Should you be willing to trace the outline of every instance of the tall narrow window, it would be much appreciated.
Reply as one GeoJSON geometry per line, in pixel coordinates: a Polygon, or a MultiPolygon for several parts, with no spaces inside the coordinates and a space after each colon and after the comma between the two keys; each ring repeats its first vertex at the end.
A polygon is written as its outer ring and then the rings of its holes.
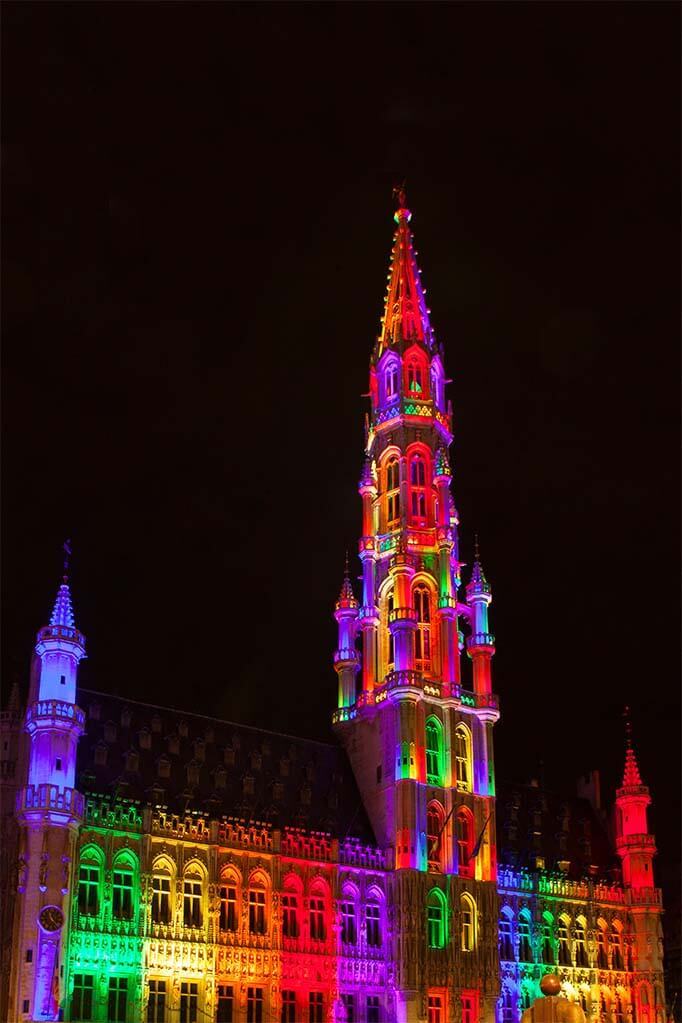
{"type": "Polygon", "coordinates": [[[108,988],[108,1011],[107,1020],[110,1023],[125,1023],[126,1019],[127,1009],[128,979],[124,977],[110,977],[108,988]]]}
{"type": "Polygon", "coordinates": [[[444,1006],[444,999],[442,995],[438,994],[428,994],[428,1023],[445,1023],[444,1006]]]}
{"type": "Polygon", "coordinates": [[[264,1000],[263,989],[259,987],[247,987],[247,1023],[263,1023],[263,1014],[264,1000]]]}
{"type": "Polygon", "coordinates": [[[341,998],[345,1011],[345,1017],[346,1023],[357,1023],[356,1004],[356,999],[354,994],[348,993],[342,993],[341,998]]]}
{"type": "Polygon", "coordinates": [[[431,668],[431,619],[430,594],[427,586],[419,585],[414,589],[414,603],[417,621],[417,628],[415,636],[415,666],[417,671],[430,672],[431,668]]]}
{"type": "Polygon", "coordinates": [[[611,969],[616,970],[623,970],[624,966],[623,959],[623,954],[622,935],[617,922],[613,926],[610,934],[611,952],[611,969]]]}
{"type": "Polygon", "coordinates": [[[531,938],[531,929],[530,916],[527,910],[522,910],[519,914],[518,930],[519,944],[519,961],[524,962],[533,962],[531,938]]]}
{"type": "Polygon", "coordinates": [[[128,920],[132,918],[133,910],[133,875],[131,870],[114,869],[113,874],[113,892],[112,911],[114,918],[128,920]]]}
{"type": "Polygon", "coordinates": [[[558,920],[557,932],[559,951],[559,965],[567,966],[571,964],[571,960],[568,923],[568,917],[562,916],[558,920]]]}
{"type": "Polygon", "coordinates": [[[234,988],[230,985],[218,985],[218,996],[217,1019],[216,1023],[234,1023],[234,988]]]}
{"type": "Polygon", "coordinates": [[[99,867],[90,865],[81,865],[79,871],[78,898],[78,907],[80,914],[88,916],[96,916],[99,908],[99,880],[100,876],[99,867]]]}
{"type": "Polygon", "coordinates": [[[197,927],[201,927],[202,923],[202,884],[200,880],[191,878],[185,878],[183,884],[183,921],[185,926],[197,927]]]}
{"type": "Polygon", "coordinates": [[[375,995],[367,996],[367,1013],[366,1015],[367,1023],[380,1023],[381,1005],[379,996],[375,995]]]}
{"type": "Polygon", "coordinates": [[[398,386],[399,374],[398,365],[394,362],[386,367],[385,380],[386,399],[390,401],[394,397],[398,394],[398,386]]]}
{"type": "Polygon", "coordinates": [[[427,855],[428,869],[433,872],[442,872],[442,835],[444,819],[443,809],[439,803],[433,802],[427,806],[427,855]]]}
{"type": "Polygon", "coordinates": [[[400,523],[400,473],[398,458],[394,457],[388,460],[386,468],[386,489],[387,511],[387,529],[390,530],[397,528],[400,523]]]}
{"type": "Polygon", "coordinates": [[[248,903],[249,907],[249,931],[253,934],[265,934],[266,930],[265,905],[265,891],[258,889],[251,889],[249,893],[248,903]]]}
{"type": "Polygon", "coordinates": [[[85,974],[75,974],[71,1007],[71,1018],[86,1023],[91,1023],[93,1016],[94,976],[85,974]]]}
{"type": "Polygon", "coordinates": [[[309,901],[309,912],[310,934],[311,940],[321,941],[325,940],[324,901],[320,896],[312,896],[309,901]]]}
{"type": "Polygon", "coordinates": [[[167,993],[165,980],[155,980],[153,979],[149,981],[149,997],[147,1007],[147,1023],[166,1023],[166,999],[167,993]]]}
{"type": "Polygon", "coordinates": [[[478,992],[474,990],[470,991],[464,990],[461,994],[462,1018],[462,1023],[478,1023],[478,992]]]}
{"type": "Polygon", "coordinates": [[[298,909],[298,899],[295,893],[287,892],[282,895],[282,932],[284,937],[294,939],[299,936],[298,909]]]}
{"type": "Polygon", "coordinates": [[[554,964],[555,960],[554,949],[554,924],[553,917],[546,911],[543,915],[541,929],[541,942],[542,962],[545,964],[554,964]]]}
{"type": "Polygon", "coordinates": [[[281,1023],[297,1023],[296,1004],[296,992],[292,990],[283,990],[282,996],[281,1023]]]}
{"type": "Polygon", "coordinates": [[[309,1008],[308,1023],[324,1023],[324,1001],[322,992],[309,992],[309,1008]]]}
{"type": "Polygon", "coordinates": [[[455,754],[457,770],[457,788],[461,791],[471,792],[472,788],[472,765],[471,734],[465,725],[459,724],[455,731],[455,754]]]}
{"type": "MultiPolygon", "coordinates": [[[[395,659],[394,652],[394,637],[389,626],[388,635],[388,647],[387,670],[391,672],[394,668],[395,659]]],[[[394,609],[394,594],[390,593],[387,602],[387,619],[390,623],[390,616],[394,609]]]]}
{"type": "Polygon", "coordinates": [[[446,944],[446,900],[440,889],[432,888],[427,898],[427,939],[430,948],[444,948],[446,944]]]}
{"type": "Polygon", "coordinates": [[[606,922],[600,919],[597,924],[596,934],[597,956],[597,969],[608,969],[608,955],[606,943],[606,922]]]}
{"type": "Polygon", "coordinates": [[[151,909],[153,922],[159,924],[169,924],[171,916],[171,907],[170,903],[171,891],[171,884],[169,875],[153,875],[152,882],[152,904],[151,909]]]}
{"type": "Polygon", "coordinates": [[[198,1017],[198,983],[190,982],[182,982],[180,990],[180,1023],[197,1023],[198,1017]]]}
{"type": "Polygon", "coordinates": [[[501,1023],[513,1023],[514,1019],[514,998],[512,992],[509,988],[505,987],[503,990],[500,1001],[500,1019],[501,1023]]]}
{"type": "Polygon", "coordinates": [[[381,931],[380,906],[375,902],[369,901],[366,907],[366,922],[367,944],[370,947],[377,948],[381,947],[382,942],[381,931]]]}
{"type": "Polygon", "coordinates": [[[410,460],[410,508],[412,525],[427,526],[427,502],[426,479],[426,468],[425,461],[422,455],[416,453],[410,460]]]}
{"type": "Polygon", "coordinates": [[[461,921],[461,950],[465,952],[471,952],[475,950],[477,937],[476,930],[476,908],[473,899],[468,893],[464,893],[461,897],[460,901],[461,921]]]}
{"type": "Polygon", "coordinates": [[[455,825],[458,854],[458,872],[461,877],[473,877],[475,864],[472,855],[474,843],[473,826],[473,818],[471,813],[466,807],[462,807],[457,813],[455,825]]]}
{"type": "Polygon", "coordinates": [[[237,889],[235,885],[226,885],[220,887],[220,905],[219,928],[222,931],[229,931],[234,932],[237,928],[237,889]]]}
{"type": "Polygon", "coordinates": [[[426,748],[426,763],[427,783],[435,785],[442,785],[442,726],[437,718],[431,717],[426,720],[425,730],[426,748]]]}
{"type": "Polygon", "coordinates": [[[510,916],[503,910],[499,923],[499,951],[500,959],[508,962],[514,960],[512,922],[510,916]]]}
{"type": "Polygon", "coordinates": [[[341,939],[344,944],[355,945],[357,941],[356,916],[356,909],[354,900],[348,899],[341,902],[341,939]]]}
{"type": "Polygon", "coordinates": [[[422,393],[424,388],[424,377],[422,365],[413,361],[408,364],[407,370],[408,384],[408,390],[411,395],[417,395],[422,393]]]}
{"type": "Polygon", "coordinates": [[[573,937],[574,937],[574,943],[575,961],[576,967],[585,967],[589,966],[586,943],[586,920],[582,917],[578,917],[576,920],[573,937]]]}

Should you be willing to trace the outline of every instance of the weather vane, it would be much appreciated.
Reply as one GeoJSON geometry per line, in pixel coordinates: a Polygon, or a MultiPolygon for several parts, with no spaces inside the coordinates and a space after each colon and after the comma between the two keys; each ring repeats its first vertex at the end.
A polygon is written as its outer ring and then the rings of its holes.
{"type": "Polygon", "coordinates": [[[399,208],[404,208],[406,205],[406,191],[405,193],[406,182],[404,179],[401,185],[394,185],[392,195],[394,200],[396,200],[399,208]]]}
{"type": "Polygon", "coordinates": [[[66,539],[62,548],[64,553],[63,572],[63,578],[65,583],[67,582],[72,551],[70,539],[66,539]]]}
{"type": "Polygon", "coordinates": [[[624,705],[623,716],[625,723],[626,746],[628,749],[632,747],[632,726],[630,714],[630,709],[628,705],[624,705]]]}

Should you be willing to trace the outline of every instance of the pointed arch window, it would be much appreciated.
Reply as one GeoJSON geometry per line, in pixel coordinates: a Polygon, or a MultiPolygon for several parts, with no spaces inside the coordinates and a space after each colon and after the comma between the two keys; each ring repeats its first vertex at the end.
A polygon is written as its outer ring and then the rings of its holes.
{"type": "Polygon", "coordinates": [[[425,727],[426,749],[426,765],[427,783],[439,786],[443,784],[443,772],[442,768],[443,758],[443,738],[442,725],[436,717],[428,717],[425,727]]]}
{"type": "Polygon", "coordinates": [[[622,933],[621,928],[620,921],[615,921],[612,928],[609,938],[611,946],[611,968],[614,970],[624,970],[622,933]]]}
{"type": "Polygon", "coordinates": [[[607,926],[605,921],[599,919],[597,923],[596,936],[597,958],[597,969],[608,969],[608,955],[606,941],[606,930],[607,926]]]}
{"type": "Polygon", "coordinates": [[[459,724],[455,731],[455,753],[457,772],[457,788],[461,791],[469,792],[472,791],[472,760],[471,733],[465,724],[459,724]]]}
{"type": "Polygon", "coordinates": [[[397,362],[390,362],[386,368],[384,377],[385,385],[385,393],[387,402],[389,402],[399,393],[399,368],[397,362]]]}
{"type": "Polygon", "coordinates": [[[447,937],[447,925],[446,918],[447,904],[446,897],[440,889],[432,888],[427,897],[427,938],[429,947],[437,949],[445,948],[447,937]]]}
{"type": "Polygon", "coordinates": [[[357,942],[357,893],[355,889],[347,885],[343,890],[343,898],[341,904],[341,939],[344,944],[355,946],[357,942]]]}
{"type": "Polygon", "coordinates": [[[387,529],[390,530],[397,528],[400,524],[400,466],[398,458],[394,456],[387,461],[386,470],[386,517],[387,529]]]}
{"type": "Polygon", "coordinates": [[[458,812],[456,818],[456,837],[458,852],[459,876],[464,877],[474,877],[474,862],[471,855],[473,850],[474,842],[474,824],[471,812],[467,808],[463,807],[458,812]]]}
{"type": "Polygon", "coordinates": [[[569,919],[565,916],[560,916],[558,923],[557,932],[559,956],[558,957],[559,965],[567,966],[571,965],[571,959],[569,935],[569,919]]]}
{"type": "Polygon", "coordinates": [[[442,806],[436,800],[427,805],[427,846],[428,870],[434,872],[442,872],[443,867],[442,858],[442,834],[444,819],[444,812],[442,806]]]}
{"type": "Polygon", "coordinates": [[[427,475],[425,458],[420,454],[414,454],[410,460],[410,488],[411,502],[410,507],[412,524],[424,526],[427,524],[427,496],[426,487],[427,475]]]}
{"type": "Polygon", "coordinates": [[[203,920],[202,906],[203,896],[203,877],[197,870],[190,869],[183,878],[183,922],[186,927],[201,927],[203,920]]]}
{"type": "Polygon", "coordinates": [[[502,911],[499,923],[499,951],[500,959],[508,962],[514,960],[512,913],[508,907],[504,907],[502,911]]]}
{"type": "MultiPolygon", "coordinates": [[[[395,651],[394,637],[389,626],[388,631],[387,671],[391,671],[394,669],[395,661],[395,651]]],[[[387,598],[387,621],[390,622],[391,615],[394,609],[394,595],[392,591],[387,598]]]]}
{"type": "Polygon", "coordinates": [[[525,909],[519,913],[518,927],[519,949],[519,962],[533,962],[531,934],[531,923],[529,911],[525,909]]]}
{"type": "Polygon", "coordinates": [[[129,855],[125,854],[118,858],[113,867],[112,912],[114,919],[129,920],[133,918],[135,899],[134,900],[135,870],[133,861],[129,855]]]}
{"type": "Polygon", "coordinates": [[[421,362],[412,359],[408,364],[407,369],[408,392],[412,395],[418,395],[423,393],[424,389],[424,371],[421,362]]]}
{"type": "Polygon", "coordinates": [[[101,863],[86,853],[80,864],[79,871],[78,894],[78,910],[80,914],[87,916],[97,916],[99,909],[99,897],[101,878],[101,863]]]}
{"type": "Polygon", "coordinates": [[[554,946],[554,919],[550,913],[544,912],[543,914],[541,928],[541,943],[542,963],[552,965],[555,963],[554,946]]]}
{"type": "Polygon", "coordinates": [[[415,635],[415,666],[417,671],[427,672],[431,671],[431,602],[429,588],[421,584],[415,587],[413,596],[417,622],[417,629],[415,635]]]}
{"type": "Polygon", "coordinates": [[[463,893],[460,900],[461,922],[461,950],[465,952],[472,952],[475,950],[477,941],[477,931],[476,908],[473,898],[467,893],[463,893]]]}
{"type": "Polygon", "coordinates": [[[584,917],[578,917],[576,919],[573,937],[574,941],[575,963],[576,967],[586,967],[589,965],[586,942],[586,922],[584,917]]]}

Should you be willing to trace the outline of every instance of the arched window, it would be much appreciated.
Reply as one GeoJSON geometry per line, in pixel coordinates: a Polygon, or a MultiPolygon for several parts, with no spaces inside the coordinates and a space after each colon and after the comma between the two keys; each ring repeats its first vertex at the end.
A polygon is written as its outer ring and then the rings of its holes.
{"type": "Polygon", "coordinates": [[[456,781],[458,790],[468,792],[472,791],[472,764],[471,733],[465,724],[459,724],[455,731],[455,753],[457,773],[456,781]]]}
{"type": "Polygon", "coordinates": [[[410,460],[410,507],[411,523],[414,525],[427,526],[427,476],[425,458],[420,454],[413,454],[410,460]]]}
{"type": "Polygon", "coordinates": [[[383,939],[382,932],[381,915],[381,894],[375,889],[371,889],[368,895],[365,911],[366,931],[367,946],[376,949],[381,947],[383,939]]]}
{"type": "Polygon", "coordinates": [[[427,938],[429,947],[439,949],[445,948],[447,940],[447,899],[441,890],[437,888],[432,888],[427,897],[427,938]]]}
{"type": "Polygon", "coordinates": [[[440,803],[433,801],[427,805],[427,847],[428,869],[434,872],[441,872],[443,868],[442,859],[442,833],[445,814],[440,803]]]}
{"type": "Polygon", "coordinates": [[[439,720],[434,716],[427,718],[425,727],[426,749],[426,767],[427,783],[439,786],[443,784],[443,777],[442,765],[443,757],[442,726],[439,720]]]}
{"type": "Polygon", "coordinates": [[[311,890],[311,894],[309,900],[309,927],[310,939],[313,941],[323,942],[326,938],[326,892],[322,882],[315,882],[311,890]]]}
{"type": "Polygon", "coordinates": [[[543,914],[541,928],[541,943],[542,962],[545,964],[555,964],[554,945],[554,919],[550,913],[544,912],[543,914]]]}
{"type": "Polygon", "coordinates": [[[638,1018],[637,1023],[652,1023],[651,1009],[653,1000],[648,983],[641,983],[638,989],[637,1007],[638,1009],[638,1018]]]}
{"type": "Polygon", "coordinates": [[[174,866],[170,859],[163,857],[153,861],[151,914],[152,922],[156,924],[169,924],[172,919],[172,902],[174,866]]]}
{"type": "MultiPolygon", "coordinates": [[[[394,669],[395,659],[394,648],[395,650],[394,637],[389,627],[387,643],[388,644],[387,659],[387,671],[391,671],[394,669]]],[[[390,621],[391,614],[394,609],[394,595],[392,591],[387,598],[387,622],[390,621]]]]}
{"type": "Polygon", "coordinates": [[[461,927],[461,950],[465,952],[470,952],[474,951],[477,941],[477,931],[476,908],[473,898],[467,893],[463,893],[460,899],[461,927]]]}
{"type": "Polygon", "coordinates": [[[504,961],[514,961],[513,933],[512,918],[512,912],[508,907],[504,907],[501,914],[499,922],[499,951],[500,959],[504,961]]]}
{"type": "Polygon", "coordinates": [[[412,396],[417,396],[422,394],[424,390],[424,371],[422,363],[412,358],[407,365],[407,386],[408,394],[412,396]]]}
{"type": "Polygon", "coordinates": [[[98,915],[100,906],[100,886],[102,881],[104,857],[102,851],[94,846],[86,846],[81,853],[79,866],[78,889],[78,911],[81,915],[94,917],[98,915]]]}
{"type": "Polygon", "coordinates": [[[282,897],[282,934],[285,939],[297,939],[300,934],[300,922],[299,917],[301,896],[300,883],[293,874],[285,879],[282,897]]]}
{"type": "Polygon", "coordinates": [[[504,986],[499,1002],[499,1017],[500,1023],[513,1023],[514,1019],[515,996],[508,986],[504,986]]]}
{"type": "Polygon", "coordinates": [[[586,967],[589,965],[586,942],[586,921],[584,917],[580,916],[576,918],[573,936],[574,942],[575,963],[576,967],[586,967]]]}
{"type": "Polygon", "coordinates": [[[125,920],[132,920],[134,913],[134,908],[136,904],[135,894],[137,870],[137,863],[131,854],[124,852],[117,856],[113,864],[112,879],[112,914],[114,919],[125,920]]]}
{"type": "Polygon", "coordinates": [[[226,868],[221,874],[219,930],[225,932],[234,932],[238,929],[239,917],[240,889],[240,879],[234,868],[226,868]]]}
{"type": "Polygon", "coordinates": [[[190,864],[183,877],[183,922],[186,927],[201,927],[203,923],[203,886],[204,876],[197,864],[190,864]]]}
{"type": "Polygon", "coordinates": [[[435,363],[431,365],[430,373],[431,396],[434,403],[437,407],[442,408],[443,404],[442,381],[442,374],[438,366],[435,363]]]}
{"type": "Polygon", "coordinates": [[[385,388],[385,394],[387,402],[396,396],[399,391],[399,368],[397,362],[392,362],[387,365],[384,376],[385,388]]]}
{"type": "Polygon", "coordinates": [[[400,467],[398,458],[394,456],[388,460],[386,467],[386,522],[387,530],[391,530],[399,527],[400,523],[400,467]]]}
{"type": "Polygon", "coordinates": [[[526,909],[522,909],[519,914],[518,927],[519,951],[519,961],[528,963],[533,961],[530,912],[526,909]]]}
{"type": "Polygon", "coordinates": [[[430,594],[428,587],[422,584],[415,586],[413,593],[417,623],[417,629],[415,635],[415,666],[417,671],[430,672],[431,668],[431,617],[430,594]]]}
{"type": "Polygon", "coordinates": [[[596,936],[597,956],[597,969],[608,969],[608,954],[606,938],[607,926],[606,921],[600,918],[597,922],[596,936]]]}
{"type": "Polygon", "coordinates": [[[456,818],[456,838],[458,851],[459,877],[473,877],[475,864],[471,856],[474,844],[473,825],[473,817],[471,813],[465,806],[458,811],[456,818]]]}
{"type": "Polygon", "coordinates": [[[345,945],[355,946],[357,942],[358,892],[354,886],[349,885],[345,885],[342,892],[341,911],[341,940],[345,945]]]}
{"type": "Polygon", "coordinates": [[[251,934],[263,935],[267,933],[267,907],[265,883],[265,879],[263,875],[256,873],[249,878],[248,907],[249,930],[251,934]]]}
{"type": "Polygon", "coordinates": [[[616,1023],[623,1023],[625,1017],[623,996],[620,992],[616,992],[614,996],[613,1005],[613,1013],[616,1023]]]}
{"type": "Polygon", "coordinates": [[[623,970],[624,966],[623,957],[622,924],[617,919],[613,924],[609,938],[611,946],[611,968],[614,970],[623,970]]]}
{"type": "Polygon", "coordinates": [[[558,959],[559,965],[567,966],[571,965],[571,958],[569,936],[569,918],[563,914],[558,921],[557,933],[558,943],[558,959]]]}

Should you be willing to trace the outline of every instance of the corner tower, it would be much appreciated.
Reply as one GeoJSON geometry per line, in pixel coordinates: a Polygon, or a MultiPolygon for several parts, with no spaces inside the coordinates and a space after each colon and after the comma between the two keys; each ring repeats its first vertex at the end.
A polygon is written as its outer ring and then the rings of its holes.
{"type": "Polygon", "coordinates": [[[444,352],[434,335],[415,253],[404,193],[399,192],[384,314],[370,364],[371,416],[367,425],[364,465],[359,486],[362,503],[362,533],[358,547],[362,570],[362,597],[358,607],[346,582],[336,612],[340,635],[334,663],[340,680],[335,725],[346,748],[379,844],[392,852],[395,867],[393,899],[396,1019],[404,1023],[434,1018],[492,1021],[498,990],[497,913],[492,727],[500,715],[491,686],[491,660],[495,651],[487,620],[492,595],[477,554],[466,593],[460,601],[461,571],[457,512],[451,492],[452,409],[445,396],[444,352]],[[464,684],[462,657],[465,648],[473,664],[473,685],[464,684]]]}
{"type": "Polygon", "coordinates": [[[76,753],[78,740],[84,729],[84,712],[75,704],[78,664],[85,655],[85,641],[75,624],[68,580],[66,574],[58,591],[49,624],[38,631],[34,653],[24,729],[30,739],[26,780],[17,795],[17,821],[20,832],[16,883],[18,892],[14,929],[14,972],[10,989],[10,1018],[20,1020],[58,1020],[62,995],[64,948],[68,927],[74,845],[83,814],[83,798],[75,789],[76,753]]]}

